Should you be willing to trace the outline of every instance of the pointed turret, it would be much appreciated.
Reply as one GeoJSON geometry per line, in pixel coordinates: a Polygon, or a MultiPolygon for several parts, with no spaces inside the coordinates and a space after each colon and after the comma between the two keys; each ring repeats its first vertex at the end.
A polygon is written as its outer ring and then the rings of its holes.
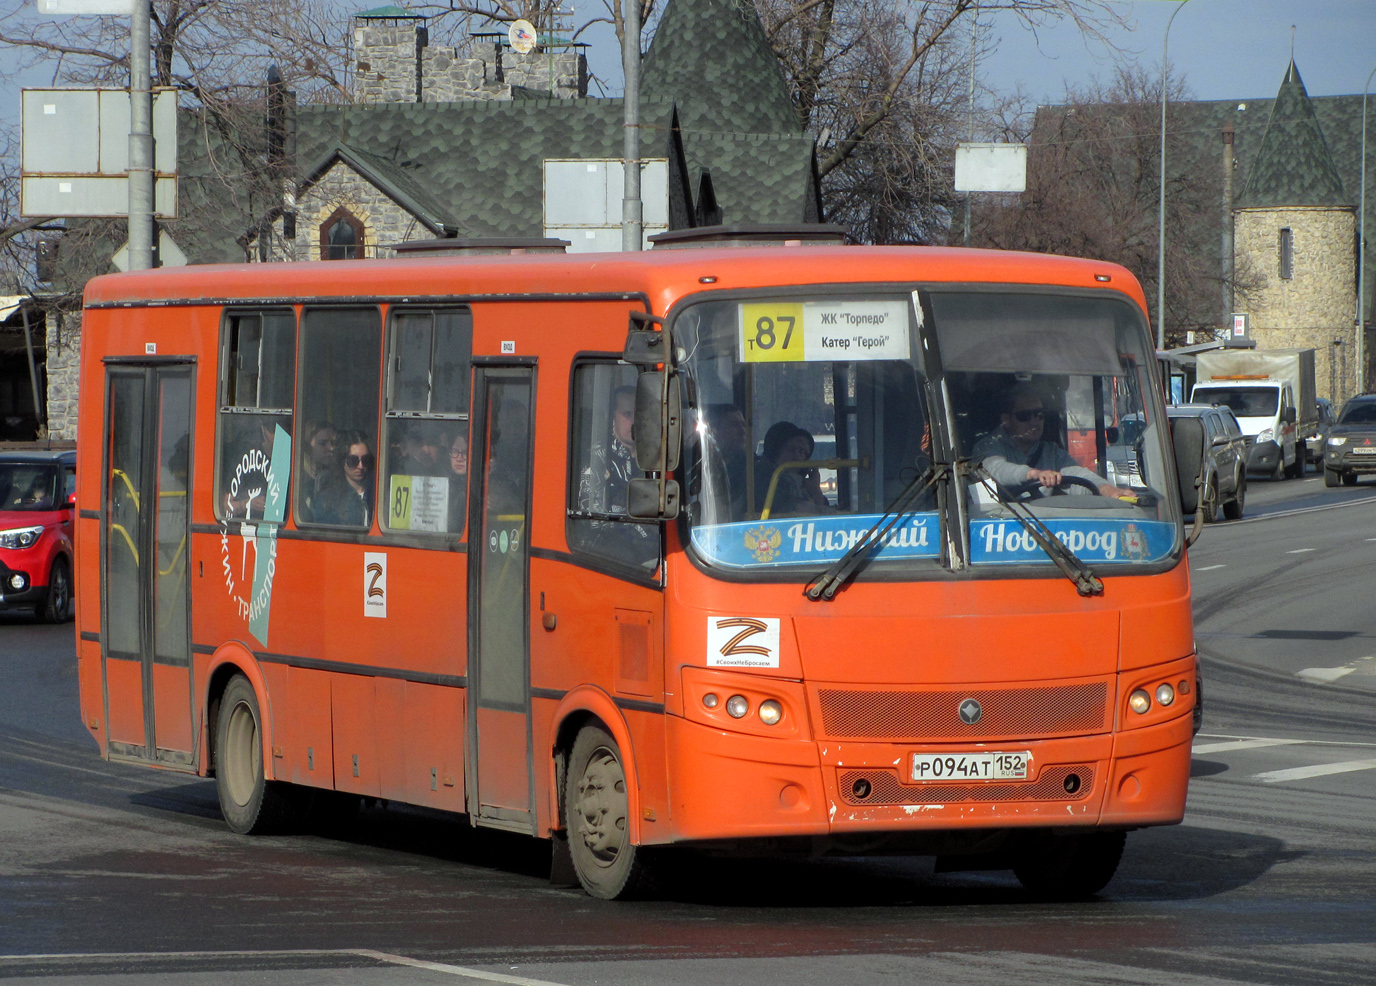
{"type": "Polygon", "coordinates": [[[1319,207],[1350,207],[1354,204],[1345,191],[1313,107],[1296,66],[1292,59],[1277,95],[1265,133],[1243,190],[1234,203],[1236,209],[1270,208],[1296,206],[1319,207]]]}

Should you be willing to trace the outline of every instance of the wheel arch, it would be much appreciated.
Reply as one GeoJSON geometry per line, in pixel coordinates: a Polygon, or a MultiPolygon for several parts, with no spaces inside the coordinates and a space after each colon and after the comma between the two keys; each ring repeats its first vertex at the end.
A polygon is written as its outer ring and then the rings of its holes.
{"type": "Polygon", "coordinates": [[[232,640],[221,644],[212,655],[207,670],[201,721],[199,725],[202,753],[200,766],[203,776],[214,776],[215,753],[214,748],[221,699],[228,684],[235,674],[242,674],[248,681],[258,701],[264,766],[276,763],[270,752],[272,721],[269,693],[260,665],[252,651],[240,641],[232,640]]]}
{"type": "Polygon", "coordinates": [[[565,829],[562,792],[566,781],[567,760],[579,732],[584,726],[595,725],[605,729],[616,742],[626,776],[632,780],[627,790],[630,837],[633,844],[640,844],[641,838],[639,795],[640,775],[629,726],[612,697],[600,688],[586,684],[566,693],[553,715],[546,785],[551,797],[551,832],[565,829]]]}

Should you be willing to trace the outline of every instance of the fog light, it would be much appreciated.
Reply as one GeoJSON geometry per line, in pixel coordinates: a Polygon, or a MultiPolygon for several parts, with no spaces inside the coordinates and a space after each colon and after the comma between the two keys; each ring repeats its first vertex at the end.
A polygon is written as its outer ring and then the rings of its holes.
{"type": "Polygon", "coordinates": [[[714,693],[708,693],[702,697],[702,702],[705,707],[709,709],[713,709],[717,707],[720,700],[718,695],[714,693]]]}
{"type": "Polygon", "coordinates": [[[1139,714],[1143,714],[1147,712],[1151,705],[1151,699],[1149,694],[1143,689],[1137,689],[1132,692],[1129,698],[1129,707],[1135,712],[1139,714]]]}
{"type": "Polygon", "coordinates": [[[772,725],[776,724],[781,720],[783,712],[781,704],[777,700],[770,699],[761,703],[758,712],[759,717],[761,721],[768,725],[772,725]]]}
{"type": "Polygon", "coordinates": [[[1168,683],[1164,683],[1158,686],[1155,693],[1157,702],[1163,706],[1168,706],[1172,704],[1175,699],[1175,692],[1172,686],[1168,683]]]}
{"type": "Polygon", "coordinates": [[[743,696],[739,695],[734,695],[729,698],[726,703],[726,710],[731,717],[739,719],[745,717],[748,713],[750,709],[749,701],[743,696]]]}
{"type": "Polygon", "coordinates": [[[9,580],[11,587],[16,590],[22,590],[26,584],[26,580],[24,575],[16,573],[9,580]]]}

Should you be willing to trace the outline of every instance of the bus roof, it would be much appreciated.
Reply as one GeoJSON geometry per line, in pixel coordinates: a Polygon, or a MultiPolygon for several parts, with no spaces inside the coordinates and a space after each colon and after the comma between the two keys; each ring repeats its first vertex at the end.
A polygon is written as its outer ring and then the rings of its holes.
{"type": "Polygon", "coordinates": [[[773,246],[658,250],[623,253],[533,254],[515,256],[423,257],[405,259],[199,265],[106,275],[89,280],[84,296],[88,308],[151,303],[213,303],[270,299],[435,297],[450,296],[622,294],[648,296],[655,311],[664,311],[677,299],[710,283],[712,290],[746,289],[778,285],[862,283],[980,283],[1046,285],[1117,290],[1146,306],[1139,282],[1126,268],[1108,262],[1017,252],[941,247],[773,246]]]}

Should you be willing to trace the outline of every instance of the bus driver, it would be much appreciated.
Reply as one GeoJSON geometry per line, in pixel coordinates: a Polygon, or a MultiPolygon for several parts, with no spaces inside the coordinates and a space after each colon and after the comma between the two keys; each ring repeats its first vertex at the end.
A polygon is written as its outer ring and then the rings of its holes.
{"type": "MultiPolygon", "coordinates": [[[[977,441],[972,452],[972,458],[981,463],[988,474],[1002,487],[1013,488],[1035,481],[1043,488],[1054,489],[1061,485],[1063,476],[1077,477],[1094,484],[1100,495],[1107,497],[1132,496],[1131,492],[1108,483],[1099,475],[1077,463],[1064,448],[1054,442],[1043,440],[1045,409],[1041,394],[1028,383],[1018,383],[1003,395],[999,427],[977,441]]],[[[1066,492],[1089,492],[1072,485],[1066,492]]]]}

